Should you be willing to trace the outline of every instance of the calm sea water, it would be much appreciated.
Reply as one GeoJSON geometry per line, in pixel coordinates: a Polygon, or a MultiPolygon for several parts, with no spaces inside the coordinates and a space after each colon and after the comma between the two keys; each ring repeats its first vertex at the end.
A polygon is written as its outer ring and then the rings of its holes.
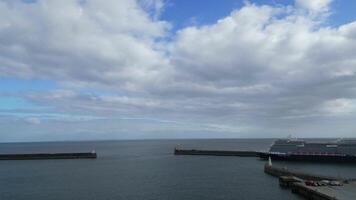
{"type": "MultiPolygon", "coordinates": [[[[290,199],[301,199],[287,190],[283,190],[279,188],[277,179],[263,173],[264,162],[254,158],[228,157],[180,156],[173,156],[173,148],[178,144],[185,148],[214,149],[266,150],[274,140],[244,140],[158,140],[134,141],[84,142],[34,143],[0,144],[0,153],[20,153],[90,151],[95,148],[99,157],[94,160],[48,160],[26,161],[0,161],[0,200],[61,200],[65,199],[86,200],[144,200],[195,200],[199,199],[210,200],[230,200],[235,199],[242,200],[259,199],[263,200],[290,199]]],[[[330,175],[352,177],[356,177],[356,165],[320,164],[275,162],[274,165],[286,166],[290,168],[330,175]]]]}

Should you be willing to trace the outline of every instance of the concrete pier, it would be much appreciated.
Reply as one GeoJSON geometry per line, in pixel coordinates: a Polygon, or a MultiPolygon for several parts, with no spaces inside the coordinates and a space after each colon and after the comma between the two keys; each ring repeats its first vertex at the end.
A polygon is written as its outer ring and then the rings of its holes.
{"type": "Polygon", "coordinates": [[[249,157],[258,157],[258,153],[255,151],[235,151],[217,150],[204,150],[186,149],[181,149],[175,148],[174,153],[176,155],[195,155],[214,156],[230,156],[249,157]]]}
{"type": "Polygon", "coordinates": [[[295,183],[291,188],[293,193],[300,195],[306,198],[306,199],[319,200],[355,200],[356,198],[356,182],[352,182],[345,184],[342,186],[323,186],[319,187],[307,186],[305,184],[301,183],[295,183]]]}
{"type": "Polygon", "coordinates": [[[266,164],[264,170],[267,174],[274,176],[279,177],[280,186],[291,189],[293,193],[300,195],[309,200],[356,200],[356,182],[349,180],[341,180],[338,178],[318,175],[314,175],[306,173],[290,171],[284,168],[279,168],[271,166],[273,165],[266,164]],[[316,181],[336,181],[342,183],[339,185],[321,185],[315,186],[307,185],[306,182],[311,180],[316,181]]]}
{"type": "Polygon", "coordinates": [[[30,154],[0,154],[0,160],[35,160],[54,159],[95,159],[98,157],[97,156],[96,152],[85,152],[83,153],[50,153],[30,154]]]}
{"type": "Polygon", "coordinates": [[[292,188],[292,192],[299,195],[311,200],[337,200],[337,198],[332,196],[327,195],[322,193],[317,190],[310,187],[305,186],[303,183],[295,183],[290,187],[292,188]]]}
{"type": "Polygon", "coordinates": [[[316,180],[316,181],[320,180],[341,181],[346,181],[344,180],[340,180],[340,178],[333,177],[329,176],[318,175],[302,172],[298,172],[290,170],[289,170],[286,168],[281,168],[275,167],[271,165],[265,165],[264,170],[264,172],[268,174],[276,177],[287,176],[292,176],[307,180],[316,180]]]}

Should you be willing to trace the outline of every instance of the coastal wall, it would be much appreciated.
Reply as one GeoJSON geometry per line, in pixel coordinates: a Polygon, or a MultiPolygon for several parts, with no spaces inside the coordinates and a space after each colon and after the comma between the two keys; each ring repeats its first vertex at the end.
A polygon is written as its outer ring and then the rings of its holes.
{"type": "Polygon", "coordinates": [[[258,157],[258,153],[255,151],[234,151],[216,150],[203,150],[187,149],[189,150],[179,149],[175,148],[174,153],[176,155],[196,155],[215,156],[231,156],[250,157],[258,157]]]}
{"type": "Polygon", "coordinates": [[[293,183],[291,187],[293,193],[297,194],[306,198],[306,199],[313,200],[339,200],[338,198],[322,193],[315,189],[310,188],[306,186],[301,183],[293,183]]]}
{"type": "Polygon", "coordinates": [[[291,188],[292,192],[301,196],[309,200],[348,200],[355,199],[356,189],[356,183],[349,181],[352,179],[341,179],[333,177],[317,175],[299,172],[290,171],[285,168],[280,168],[274,167],[267,163],[264,168],[265,173],[274,176],[279,177],[279,182],[280,186],[286,188],[291,188]],[[335,183],[329,185],[321,180],[328,180],[335,183]],[[308,185],[307,182],[312,183],[308,185]]]}
{"type": "Polygon", "coordinates": [[[85,153],[56,153],[36,154],[0,154],[0,160],[33,160],[52,159],[93,159],[97,158],[97,154],[94,152],[87,152],[85,153]]]}
{"type": "Polygon", "coordinates": [[[320,175],[316,175],[302,172],[297,172],[289,170],[285,168],[280,168],[271,166],[267,164],[266,164],[264,168],[264,172],[271,175],[276,177],[287,176],[294,176],[302,179],[309,180],[317,180],[315,181],[322,180],[340,180],[340,178],[333,177],[320,175]]]}

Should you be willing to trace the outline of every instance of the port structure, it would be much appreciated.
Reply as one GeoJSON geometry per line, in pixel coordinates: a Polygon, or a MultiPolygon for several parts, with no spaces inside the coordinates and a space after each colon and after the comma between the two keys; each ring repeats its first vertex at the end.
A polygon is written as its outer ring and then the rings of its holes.
{"type": "Polygon", "coordinates": [[[46,153],[26,154],[0,154],[0,160],[37,160],[56,159],[95,159],[97,158],[97,154],[94,149],[94,151],[90,152],[74,153],[46,153]]]}

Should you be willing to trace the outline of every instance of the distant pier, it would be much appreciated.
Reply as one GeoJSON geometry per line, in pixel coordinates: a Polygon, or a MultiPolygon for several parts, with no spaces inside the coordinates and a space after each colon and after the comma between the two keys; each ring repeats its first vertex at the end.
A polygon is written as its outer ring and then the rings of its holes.
{"type": "Polygon", "coordinates": [[[230,156],[249,157],[258,157],[258,152],[254,151],[236,151],[218,150],[205,150],[187,149],[183,149],[175,148],[174,150],[174,154],[177,155],[195,155],[214,156],[230,156]]]}
{"type": "Polygon", "coordinates": [[[175,155],[190,155],[213,156],[228,156],[251,157],[256,157],[267,160],[269,157],[273,160],[297,161],[306,162],[317,162],[344,163],[356,163],[356,156],[351,156],[329,155],[311,154],[305,155],[283,154],[278,154],[269,152],[255,151],[231,150],[209,150],[187,149],[182,149],[177,147],[173,150],[175,155]]]}
{"type": "Polygon", "coordinates": [[[0,160],[37,160],[56,159],[96,159],[97,157],[97,153],[93,151],[94,152],[74,153],[48,153],[28,154],[0,154],[0,160]]]}

